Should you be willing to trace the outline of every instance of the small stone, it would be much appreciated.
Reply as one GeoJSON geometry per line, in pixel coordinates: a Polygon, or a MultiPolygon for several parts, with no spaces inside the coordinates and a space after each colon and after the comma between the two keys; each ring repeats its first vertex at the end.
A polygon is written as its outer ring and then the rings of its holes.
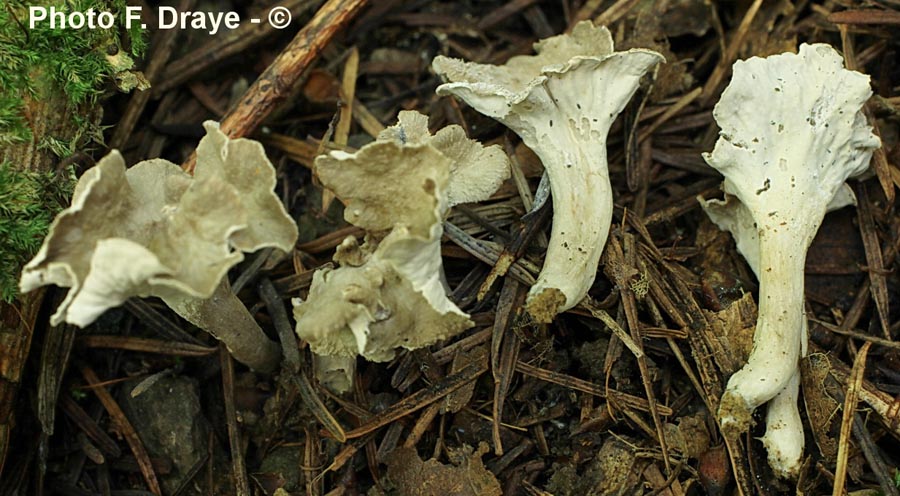
{"type": "Polygon", "coordinates": [[[167,376],[161,378],[141,391],[135,398],[130,394],[143,381],[135,380],[126,383],[119,398],[120,405],[137,432],[150,456],[165,458],[172,462],[172,469],[170,473],[159,477],[164,494],[173,494],[191,477],[198,465],[205,462],[207,450],[209,424],[202,412],[195,382],[183,377],[167,376]]]}

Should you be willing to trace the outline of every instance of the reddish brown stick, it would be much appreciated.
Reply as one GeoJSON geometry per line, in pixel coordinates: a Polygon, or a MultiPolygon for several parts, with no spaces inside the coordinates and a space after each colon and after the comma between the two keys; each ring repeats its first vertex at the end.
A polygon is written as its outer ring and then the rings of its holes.
{"type": "MultiPolygon", "coordinates": [[[[368,4],[368,0],[328,0],[277,58],[259,77],[234,107],[230,109],[221,122],[221,130],[230,137],[235,138],[246,136],[254,132],[278,105],[286,99],[291,89],[305,71],[337,33],[368,4]]],[[[192,172],[196,161],[196,155],[192,154],[182,167],[185,171],[192,172]]]]}
{"type": "MultiPolygon", "coordinates": [[[[151,79],[154,85],[151,91],[154,96],[161,96],[167,91],[179,86],[201,74],[207,73],[216,65],[223,62],[247,49],[252,49],[258,44],[279,33],[279,30],[267,22],[243,24],[238,28],[226,34],[212,38],[207,42],[168,64],[158,81],[151,79]]],[[[307,10],[315,8],[322,0],[287,0],[276,4],[289,10],[293,18],[297,18],[307,10]]],[[[268,10],[262,10],[255,13],[260,16],[268,15],[268,10]]]]}
{"type": "Polygon", "coordinates": [[[235,492],[239,495],[250,495],[249,479],[244,461],[243,448],[235,404],[234,383],[235,378],[232,357],[225,344],[220,344],[220,362],[222,370],[223,393],[224,405],[227,429],[232,458],[233,478],[235,485],[235,492]]]}
{"type": "Polygon", "coordinates": [[[859,24],[888,25],[900,25],[900,12],[886,10],[868,9],[860,9],[856,10],[849,10],[832,13],[827,16],[827,21],[837,24],[859,24]]]}

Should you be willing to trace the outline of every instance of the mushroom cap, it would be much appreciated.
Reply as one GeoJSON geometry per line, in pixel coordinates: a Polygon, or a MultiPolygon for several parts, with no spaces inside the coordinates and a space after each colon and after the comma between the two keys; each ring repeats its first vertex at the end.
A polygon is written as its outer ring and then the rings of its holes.
{"type": "Polygon", "coordinates": [[[435,57],[431,67],[448,82],[436,88],[437,94],[457,96],[479,112],[496,119],[509,126],[528,142],[531,135],[553,120],[561,123],[569,119],[579,126],[605,135],[614,118],[620,113],[637,88],[639,79],[653,66],[665,60],[659,53],[641,48],[614,53],[612,38],[606,26],[593,26],[590,21],[582,21],[575,26],[571,33],[552,37],[534,44],[536,55],[512,57],[505,65],[479,64],[442,56],[435,57]]]}
{"type": "Polygon", "coordinates": [[[453,83],[471,84],[475,93],[496,94],[507,98],[509,103],[518,103],[535,87],[541,85],[547,78],[547,73],[563,73],[583,58],[603,58],[613,54],[613,41],[610,33],[605,26],[594,27],[590,21],[583,21],[576,24],[571,33],[558,35],[538,41],[533,45],[536,55],[523,55],[512,57],[503,65],[479,64],[442,56],[436,57],[433,62],[433,68],[451,84],[438,88],[438,94],[449,93],[453,83]]]}
{"type": "Polygon", "coordinates": [[[487,147],[467,138],[460,126],[450,126],[432,136],[427,129],[427,117],[415,112],[400,112],[398,124],[383,131],[376,140],[353,154],[335,152],[316,158],[316,174],[345,204],[345,220],[376,234],[362,247],[353,239],[344,240],[334,258],[343,266],[315,272],[307,301],[295,301],[296,332],[317,355],[347,357],[361,355],[371,361],[392,360],[398,348],[417,349],[452,336],[472,326],[472,321],[447,297],[444,285],[440,247],[443,216],[452,204],[487,199],[509,175],[508,160],[498,146],[487,147]],[[382,237],[375,248],[371,246],[377,237],[382,237]]]}
{"type": "Polygon", "coordinates": [[[446,126],[438,131],[432,136],[428,129],[428,117],[415,111],[400,111],[396,125],[387,128],[379,134],[378,139],[391,141],[402,144],[412,144],[431,145],[451,161],[447,189],[447,208],[462,203],[477,202],[487,200],[510,176],[509,159],[498,145],[484,146],[476,140],[467,137],[463,128],[457,125],[446,126]]]}
{"type": "Polygon", "coordinates": [[[20,282],[21,289],[26,292],[48,283],[72,288],[50,321],[55,325],[63,321],[82,326],[88,325],[106,310],[119,305],[131,296],[160,296],[166,298],[206,298],[211,296],[229,269],[243,259],[242,250],[253,250],[269,246],[289,251],[296,239],[297,229],[272,190],[275,182],[274,171],[261,146],[247,140],[230,140],[219,131],[217,124],[208,122],[206,135],[198,149],[198,177],[193,178],[174,164],[160,159],[144,161],[127,170],[121,154],[114,150],[83,175],[76,186],[71,205],[56,217],[37,255],[24,267],[20,282]]]}
{"type": "MultiPolygon", "coordinates": [[[[316,173],[325,187],[331,188],[345,204],[345,220],[369,231],[391,231],[377,248],[376,256],[408,280],[414,289],[421,292],[440,313],[454,312],[462,315],[461,311],[446,298],[441,280],[442,269],[439,244],[442,233],[442,219],[450,205],[466,201],[480,201],[489,198],[509,175],[508,158],[497,145],[485,147],[476,141],[468,139],[460,126],[448,126],[433,136],[428,132],[426,116],[412,111],[404,111],[399,114],[397,124],[384,130],[375,142],[367,144],[355,153],[334,152],[317,158],[315,164],[316,173]]],[[[343,252],[339,255],[344,259],[353,259],[343,252]]]]}
{"type": "Polygon", "coordinates": [[[473,325],[466,314],[460,311],[444,294],[438,280],[439,295],[414,287],[409,278],[383,257],[381,247],[406,242],[408,233],[392,234],[380,246],[378,251],[362,267],[344,266],[337,269],[322,269],[314,274],[307,301],[294,301],[294,315],[297,322],[296,330],[299,337],[309,342],[312,351],[321,356],[353,357],[359,354],[371,361],[386,361],[392,359],[399,348],[417,349],[455,335],[473,325]]]}
{"type": "Polygon", "coordinates": [[[266,247],[274,247],[288,253],[292,250],[298,236],[296,224],[274,192],[277,182],[276,171],[267,157],[261,143],[248,139],[231,139],[219,130],[219,123],[207,120],[204,124],[207,134],[200,142],[197,149],[197,161],[194,172],[194,180],[202,182],[209,178],[216,178],[224,181],[235,190],[248,217],[245,228],[235,232],[229,240],[235,249],[250,253],[266,247]]]}
{"type": "Polygon", "coordinates": [[[428,236],[430,226],[441,221],[441,212],[445,209],[446,201],[441,202],[448,185],[451,160],[428,144],[403,144],[399,142],[378,140],[363,147],[354,154],[337,151],[318,157],[315,162],[315,171],[324,186],[332,190],[345,205],[344,217],[347,222],[369,231],[387,231],[397,224],[407,225],[422,237],[428,236]]]}
{"type": "Polygon", "coordinates": [[[428,131],[426,116],[414,111],[400,111],[397,124],[381,132],[375,142],[366,145],[354,154],[337,151],[318,157],[314,163],[317,177],[345,204],[345,221],[369,231],[386,231],[399,224],[424,237],[428,237],[431,226],[440,221],[449,207],[460,203],[481,201],[489,198],[510,175],[508,159],[498,145],[486,147],[474,140],[468,139],[460,126],[453,125],[443,128],[433,136],[428,131]]]}
{"type": "MultiPolygon", "coordinates": [[[[714,116],[722,130],[713,152],[704,154],[706,161],[725,176],[724,191],[735,196],[748,208],[758,226],[786,222],[791,225],[810,224],[802,220],[809,217],[816,230],[826,209],[848,177],[860,174],[867,168],[873,152],[881,143],[872,132],[861,109],[871,93],[868,76],[844,68],[841,56],[828,44],[802,44],[797,54],[788,53],[762,58],[756,57],[734,63],[733,77],[714,110],[714,116]],[[818,219],[812,219],[809,211],[819,213],[818,219]]],[[[810,242],[815,229],[808,236],[810,242]]]]}
{"type": "Polygon", "coordinates": [[[478,202],[486,200],[510,177],[509,159],[499,146],[495,145],[485,147],[475,140],[467,138],[462,127],[453,125],[440,129],[430,141],[431,145],[451,160],[450,175],[447,192],[447,202],[450,207],[460,204],[478,202]]]}

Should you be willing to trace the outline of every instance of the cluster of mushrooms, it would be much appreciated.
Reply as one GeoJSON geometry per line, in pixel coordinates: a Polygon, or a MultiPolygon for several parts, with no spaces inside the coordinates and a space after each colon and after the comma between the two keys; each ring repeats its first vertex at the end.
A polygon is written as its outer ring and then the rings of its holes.
{"type": "MultiPolygon", "coordinates": [[[[724,176],[725,200],[698,200],[714,223],[734,236],[737,246],[760,281],[758,318],[752,352],[746,365],[730,377],[717,414],[724,434],[732,437],[749,430],[754,409],[768,402],[764,441],[772,468],[783,477],[797,474],[803,453],[803,430],[798,410],[799,360],[808,350],[803,280],[806,251],[827,211],[856,203],[844,181],[865,171],[879,142],[860,109],[871,95],[868,76],[845,69],[840,55],[829,45],[801,45],[798,52],[736,62],[731,82],[713,111],[722,132],[714,149],[703,158],[724,176]]],[[[115,150],[80,178],[70,207],[58,215],[38,254],[24,269],[20,284],[24,292],[49,284],[72,288],[50,322],[85,326],[132,296],[157,296],[179,315],[224,342],[236,359],[259,371],[275,371],[281,353],[230,289],[226,273],[248,253],[267,246],[291,252],[298,230],[273,192],[276,175],[260,144],[246,139],[229,139],[208,121],[193,177],[166,160],[147,160],[127,169],[115,150]]],[[[424,114],[401,112],[397,123],[354,154],[334,151],[315,160],[315,174],[345,205],[345,220],[365,231],[363,242],[349,236],[333,256],[339,267],[315,272],[307,300],[293,300],[297,334],[310,345],[318,379],[336,392],[350,389],[358,355],[373,361],[391,361],[399,349],[418,349],[451,337],[475,325],[449,298],[440,252],[444,218],[453,205],[487,200],[510,175],[506,154],[469,139],[458,125],[430,134],[424,114]]],[[[613,200],[607,165],[606,136],[612,123],[636,91],[642,77],[665,59],[654,51],[639,49],[615,52],[609,30],[582,21],[569,33],[537,42],[534,56],[516,56],[500,67],[437,56],[432,67],[446,82],[437,89],[438,95],[452,95],[513,130],[542,161],[550,183],[553,205],[552,230],[544,265],[527,298],[526,309],[535,321],[546,323],[581,302],[592,285],[611,224],[613,200]]]]}

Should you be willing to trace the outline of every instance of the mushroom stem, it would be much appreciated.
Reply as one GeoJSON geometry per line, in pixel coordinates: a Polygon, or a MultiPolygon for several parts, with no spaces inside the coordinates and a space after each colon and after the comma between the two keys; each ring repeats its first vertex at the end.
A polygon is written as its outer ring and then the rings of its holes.
{"type": "Polygon", "coordinates": [[[719,418],[725,436],[734,437],[749,429],[753,410],[778,395],[786,386],[798,368],[802,339],[801,334],[806,327],[803,303],[804,283],[805,247],[809,244],[807,238],[793,230],[768,228],[760,230],[760,286],[758,319],[754,339],[754,345],[746,365],[730,377],[719,408],[719,418]]]}
{"type": "MultiPolygon", "coordinates": [[[[553,219],[550,241],[545,259],[545,267],[528,293],[527,312],[540,322],[551,322],[560,310],[574,306],[583,295],[587,294],[594,279],[593,274],[587,272],[597,266],[607,239],[613,211],[612,191],[608,172],[605,140],[595,139],[586,142],[570,137],[561,138],[546,136],[541,144],[524,142],[535,151],[545,166],[550,182],[553,206],[553,219]]],[[[572,129],[559,134],[570,134],[578,131],[572,129]]]]}
{"type": "Polygon", "coordinates": [[[281,350],[279,345],[268,338],[245,306],[234,294],[226,276],[218,286],[212,296],[206,299],[178,295],[161,298],[170,308],[188,321],[207,332],[224,343],[234,358],[240,362],[259,372],[273,372],[279,365],[281,358],[281,350]]]}
{"type": "MultiPolygon", "coordinates": [[[[769,464],[780,478],[788,478],[796,476],[801,468],[804,449],[804,431],[798,408],[799,390],[801,379],[799,368],[790,378],[786,387],[771,400],[768,406],[766,421],[767,429],[762,441],[767,451],[769,464]]],[[[801,320],[802,327],[800,331],[801,345],[800,357],[806,357],[808,349],[808,324],[805,315],[801,320]]]]}
{"type": "Polygon", "coordinates": [[[798,369],[790,378],[785,388],[780,392],[769,402],[766,420],[767,428],[762,440],[767,452],[769,464],[780,478],[794,477],[799,471],[804,449],[804,431],[797,404],[799,396],[800,374],[798,369]]]}

